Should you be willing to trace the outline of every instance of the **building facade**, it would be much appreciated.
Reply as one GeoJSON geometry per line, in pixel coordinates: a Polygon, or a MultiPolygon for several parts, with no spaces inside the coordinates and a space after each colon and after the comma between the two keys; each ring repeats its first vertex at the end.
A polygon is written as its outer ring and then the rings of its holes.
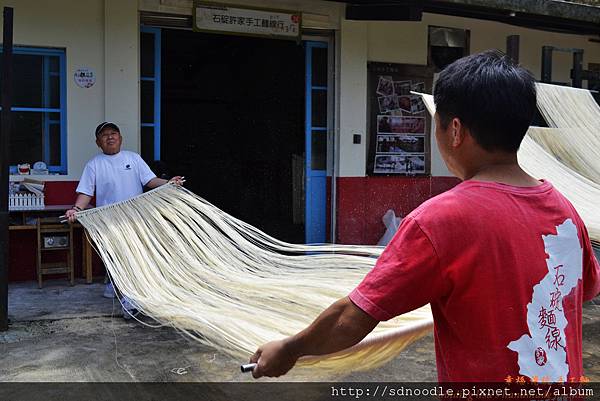
{"type": "MultiPolygon", "coordinates": [[[[507,37],[518,35],[518,61],[541,80],[542,76],[542,46],[583,50],[583,69],[592,71],[600,66],[600,41],[597,31],[555,26],[540,16],[540,27],[536,22],[512,24],[510,19],[525,13],[502,8],[489,18],[474,12],[457,13],[424,9],[398,17],[392,12],[386,22],[385,10],[362,9],[360,5],[329,1],[255,0],[219,1],[221,8],[262,9],[263,16],[279,12],[301,15],[298,35],[293,40],[194,31],[194,2],[187,0],[54,0],[50,8],[32,0],[1,0],[0,5],[14,7],[15,82],[14,115],[10,152],[11,172],[16,173],[18,164],[45,161],[51,174],[40,177],[46,180],[46,204],[68,204],[74,202],[76,185],[87,160],[97,154],[93,131],[99,121],[117,122],[124,137],[124,148],[139,152],[158,173],[185,175],[191,189],[217,206],[281,239],[296,242],[376,243],[386,229],[380,219],[389,208],[402,217],[425,200],[454,186],[458,182],[446,169],[433,140],[431,120],[410,90],[430,93],[438,70],[455,58],[489,49],[507,50],[507,37]]],[[[552,56],[552,81],[571,83],[572,52],[556,50],[552,56]]],[[[577,26],[577,14],[570,23],[577,26]]],[[[12,180],[24,178],[14,173],[12,180]]]]}

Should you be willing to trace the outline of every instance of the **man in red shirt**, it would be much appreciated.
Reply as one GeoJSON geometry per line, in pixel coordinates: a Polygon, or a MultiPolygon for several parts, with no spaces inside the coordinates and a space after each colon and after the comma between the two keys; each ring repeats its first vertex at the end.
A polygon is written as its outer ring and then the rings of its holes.
{"type": "Polygon", "coordinates": [[[262,345],[250,360],[257,363],[253,377],[284,375],[301,356],[329,354],[354,345],[366,336],[378,323],[430,303],[433,311],[438,379],[442,382],[474,381],[499,382],[511,375],[560,381],[582,377],[582,303],[600,293],[600,268],[596,260],[584,225],[574,208],[548,181],[538,181],[523,171],[517,163],[517,150],[532,120],[536,106],[535,82],[531,74],[498,52],[488,51],[458,60],[441,72],[434,91],[437,145],[449,170],[463,181],[454,188],[424,203],[404,219],[396,235],[378,260],[375,267],[351,294],[330,306],[307,328],[294,336],[262,345]]]}

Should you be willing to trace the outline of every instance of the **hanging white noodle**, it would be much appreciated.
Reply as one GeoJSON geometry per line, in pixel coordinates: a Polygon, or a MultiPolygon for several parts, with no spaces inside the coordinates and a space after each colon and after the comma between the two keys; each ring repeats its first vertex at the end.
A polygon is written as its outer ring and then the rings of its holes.
{"type": "MultiPolygon", "coordinates": [[[[520,164],[527,173],[537,178],[546,178],[562,193],[569,199],[585,223],[591,239],[595,242],[600,242],[600,215],[597,210],[600,203],[600,185],[579,174],[557,160],[530,136],[526,135],[522,143],[518,155],[520,164]]],[[[544,128],[530,127],[528,134],[543,135],[544,128]]]]}
{"type": "MultiPolygon", "coordinates": [[[[372,246],[330,245],[317,246],[289,244],[275,239],[222,211],[186,189],[172,185],[166,185],[138,197],[116,204],[78,213],[77,218],[86,229],[119,290],[135,301],[141,311],[161,324],[172,326],[197,340],[244,362],[262,343],[294,334],[307,326],[324,308],[350,292],[374,265],[383,248],[372,246]]],[[[373,333],[355,347],[333,355],[303,358],[299,365],[310,365],[334,372],[369,369],[390,360],[409,344],[432,329],[431,309],[426,307],[379,325],[373,333]]]]}
{"type": "MultiPolygon", "coordinates": [[[[193,338],[241,360],[245,360],[261,343],[293,334],[305,327],[327,306],[353,289],[374,264],[383,249],[378,247],[334,245],[314,246],[289,244],[275,239],[225,213],[186,189],[167,185],[135,198],[113,205],[78,213],[79,220],[88,232],[118,288],[135,302],[143,312],[162,324],[173,326],[193,338]]],[[[582,215],[594,239],[600,239],[599,225],[591,204],[598,205],[600,190],[597,184],[571,169],[590,172],[586,177],[595,179],[598,165],[593,157],[581,157],[587,148],[568,146],[576,135],[561,135],[559,144],[556,132],[549,134],[537,129],[529,132],[536,142],[526,137],[519,153],[521,164],[531,175],[547,178],[569,197],[582,215]],[[559,162],[556,157],[567,160],[566,165],[559,162]]],[[[411,342],[428,332],[432,325],[431,312],[427,306],[388,322],[381,323],[372,334],[356,346],[333,355],[303,358],[299,366],[312,365],[335,372],[368,369],[390,360],[411,342]]],[[[577,117],[551,120],[562,129],[579,128],[579,121],[586,120],[584,128],[577,131],[595,141],[593,117],[598,110],[578,93],[568,112],[584,103],[588,111],[575,110],[577,117]]],[[[430,113],[436,112],[432,96],[421,94],[430,113]]],[[[544,115],[562,113],[547,106],[544,115]]],[[[546,91],[548,99],[555,95],[554,87],[546,91]]],[[[542,95],[542,105],[552,102],[542,95]]]]}
{"type": "Polygon", "coordinates": [[[580,174],[599,184],[600,184],[600,108],[588,90],[547,84],[537,84],[537,98],[538,108],[551,129],[530,131],[529,135],[547,151],[563,163],[580,174]]]}

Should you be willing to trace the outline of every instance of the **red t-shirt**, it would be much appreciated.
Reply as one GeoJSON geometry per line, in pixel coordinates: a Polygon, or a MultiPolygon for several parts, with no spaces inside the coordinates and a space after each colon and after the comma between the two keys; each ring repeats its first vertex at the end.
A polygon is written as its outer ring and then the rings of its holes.
{"type": "Polygon", "coordinates": [[[438,378],[440,382],[473,381],[503,381],[509,377],[525,376],[533,380],[565,381],[583,376],[582,359],[582,303],[600,293],[600,268],[595,258],[585,226],[570,202],[546,181],[535,187],[517,187],[491,182],[465,181],[451,190],[425,202],[404,219],[397,233],[377,262],[376,266],[350,295],[351,301],[375,319],[386,320],[430,303],[433,312],[438,378]]]}

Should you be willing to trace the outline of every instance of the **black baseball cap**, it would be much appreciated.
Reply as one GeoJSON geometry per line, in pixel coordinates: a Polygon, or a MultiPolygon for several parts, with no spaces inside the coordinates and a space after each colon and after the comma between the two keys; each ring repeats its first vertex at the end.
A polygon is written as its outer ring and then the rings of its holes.
{"type": "Polygon", "coordinates": [[[115,130],[120,133],[120,129],[119,128],[115,123],[111,122],[103,122],[97,126],[95,132],[95,136],[98,137],[101,132],[106,128],[111,128],[115,130]]]}

